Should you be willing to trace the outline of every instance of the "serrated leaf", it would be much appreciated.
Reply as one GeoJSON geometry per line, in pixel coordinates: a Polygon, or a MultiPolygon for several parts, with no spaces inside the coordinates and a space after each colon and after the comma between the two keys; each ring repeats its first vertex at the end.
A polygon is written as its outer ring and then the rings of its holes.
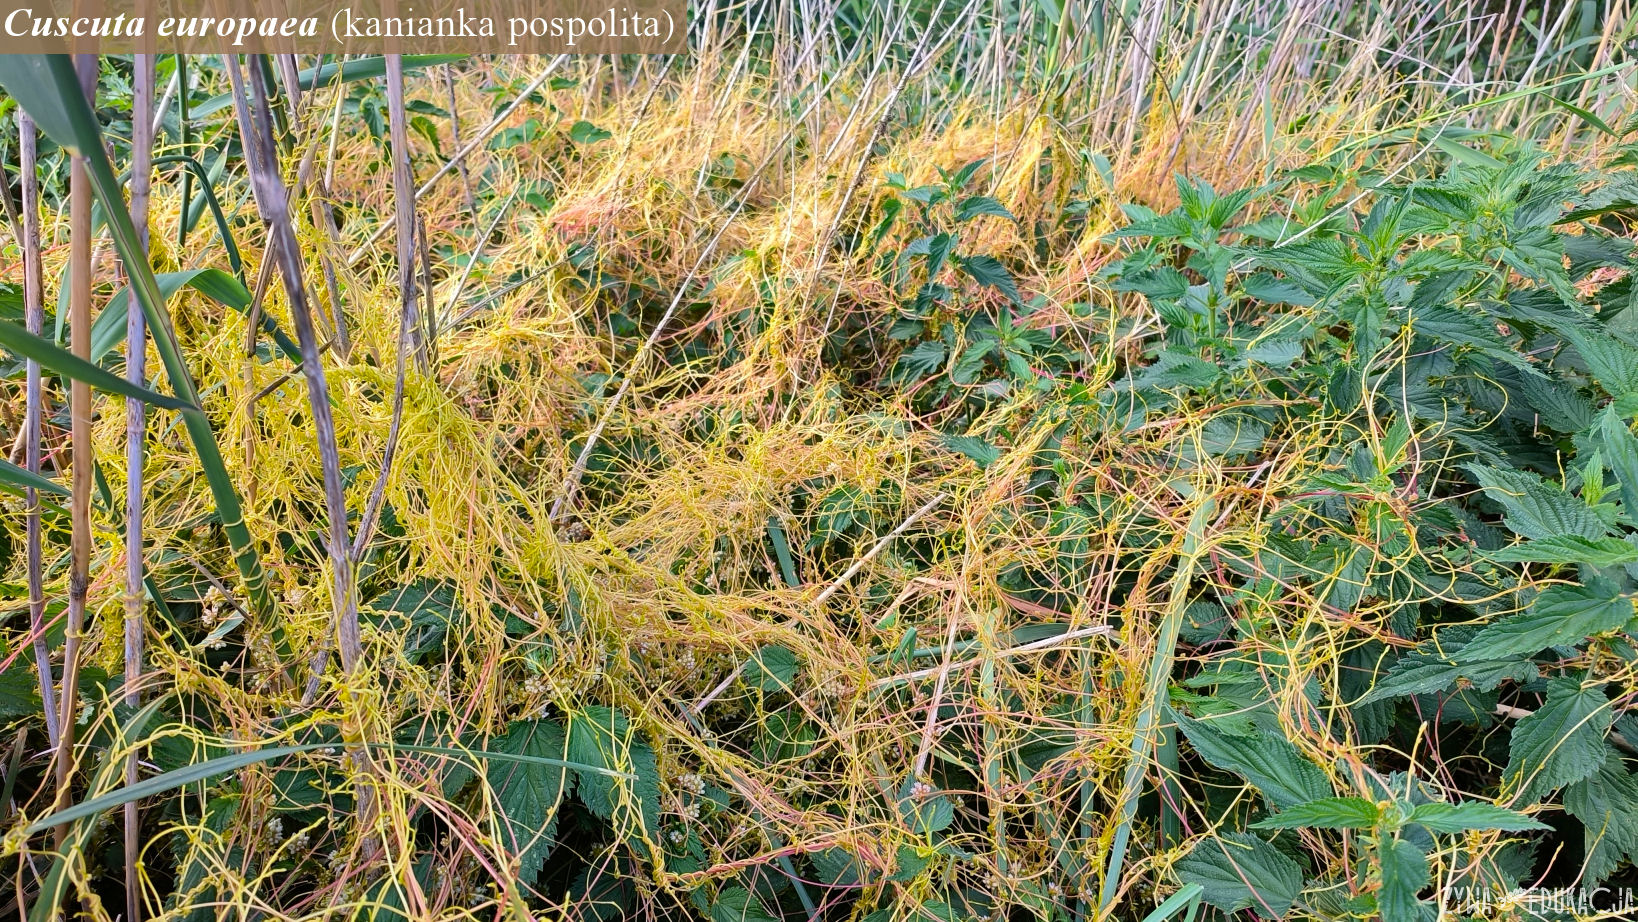
{"type": "Polygon", "coordinates": [[[1378,892],[1378,910],[1383,922],[1421,922],[1422,916],[1418,894],[1429,882],[1429,870],[1427,857],[1419,847],[1404,838],[1383,841],[1379,850],[1381,888],[1378,892]]]}
{"type": "MultiPolygon", "coordinates": [[[[1240,283],[1242,292],[1262,302],[1273,304],[1288,304],[1301,307],[1310,306],[1314,303],[1315,299],[1301,288],[1291,282],[1279,279],[1266,272],[1258,272],[1243,278],[1240,283]]],[[[1290,233],[1296,229],[1286,219],[1280,218],[1277,226],[1273,229],[1275,233],[1290,233]]],[[[1247,228],[1241,228],[1241,232],[1247,232],[1247,228]]]]}
{"type": "MultiPolygon", "coordinates": [[[[532,763],[490,761],[485,763],[485,778],[495,794],[508,849],[518,857],[520,879],[532,883],[554,848],[559,805],[563,797],[574,788],[574,774],[569,769],[532,763]]],[[[566,759],[567,743],[563,728],[550,721],[532,720],[513,723],[506,734],[493,740],[490,747],[493,751],[560,760],[566,759]]]]}
{"type": "Polygon", "coordinates": [[[1638,546],[1614,537],[1592,539],[1571,535],[1560,536],[1522,542],[1485,555],[1498,562],[1567,564],[1588,565],[1600,568],[1638,562],[1638,546]]]}
{"type": "Polygon", "coordinates": [[[961,271],[980,285],[994,288],[999,291],[1015,304],[1021,304],[1023,300],[1011,273],[996,258],[986,255],[978,255],[959,259],[957,264],[961,271]]]}
{"type": "Polygon", "coordinates": [[[1258,342],[1245,351],[1244,356],[1247,361],[1275,368],[1287,368],[1302,358],[1304,353],[1304,344],[1297,340],[1274,339],[1258,342]]]}
{"type": "Polygon", "coordinates": [[[586,120],[579,120],[572,125],[569,132],[570,139],[577,144],[594,144],[599,141],[608,139],[613,136],[611,132],[601,128],[586,120]]]}
{"type": "Polygon", "coordinates": [[[918,783],[914,777],[908,777],[902,784],[898,794],[898,809],[901,816],[912,831],[919,835],[928,836],[947,828],[954,820],[954,804],[945,793],[918,783]]]}
{"type": "Polygon", "coordinates": [[[1564,331],[1596,380],[1613,396],[1638,393],[1638,350],[1612,336],[1583,331],[1572,327],[1564,331]]]}
{"type": "Polygon", "coordinates": [[[1603,741],[1612,723],[1612,714],[1602,686],[1583,687],[1573,679],[1553,680],[1542,707],[1515,723],[1510,742],[1510,758],[1504,779],[1516,793],[1516,803],[1531,804],[1560,787],[1585,779],[1597,771],[1607,757],[1607,747],[1603,741]]]}
{"type": "Polygon", "coordinates": [[[1216,382],[1223,372],[1221,366],[1194,356],[1168,350],[1161,352],[1154,364],[1137,370],[1132,376],[1130,383],[1133,388],[1151,388],[1159,390],[1182,388],[1198,390],[1209,386],[1216,382]]]}
{"type": "Polygon", "coordinates": [[[900,355],[895,365],[894,376],[897,380],[911,382],[935,373],[944,367],[948,352],[945,344],[937,340],[928,340],[917,344],[914,348],[900,355]]]}
{"type": "Polygon", "coordinates": [[[1584,874],[1596,884],[1608,878],[1622,862],[1638,861],[1638,777],[1629,772],[1619,754],[1609,753],[1600,769],[1585,779],[1568,786],[1563,795],[1565,810],[1583,824],[1585,843],[1584,874]]]}
{"type": "Polygon", "coordinates": [[[1578,432],[1587,427],[1593,416],[1593,405],[1571,385],[1544,375],[1523,375],[1519,377],[1520,387],[1526,402],[1536,411],[1547,426],[1565,432],[1578,432]]]}
{"type": "Polygon", "coordinates": [[[1261,731],[1252,736],[1235,736],[1219,732],[1206,721],[1198,721],[1173,711],[1179,726],[1200,756],[1215,767],[1242,775],[1276,807],[1286,810],[1300,804],[1329,797],[1333,794],[1330,783],[1322,770],[1302,756],[1295,746],[1283,737],[1261,731]]]}
{"type": "Polygon", "coordinates": [[[778,645],[767,645],[757,650],[747,662],[745,673],[746,681],[766,693],[790,692],[798,667],[796,655],[786,647],[778,645]]]}
{"type": "Polygon", "coordinates": [[[1507,617],[1484,628],[1463,647],[1458,657],[1459,661],[1493,660],[1532,655],[1546,648],[1579,644],[1589,636],[1619,629],[1635,616],[1632,600],[1614,591],[1612,587],[1603,589],[1579,586],[1553,586],[1538,595],[1529,611],[1507,617]]]}
{"type": "Polygon", "coordinates": [[[1293,806],[1275,816],[1266,818],[1253,824],[1253,828],[1266,829],[1317,828],[1324,829],[1364,829],[1373,827],[1380,818],[1380,812],[1376,804],[1362,798],[1352,797],[1329,797],[1293,806]]]}
{"type": "Polygon", "coordinates": [[[946,447],[974,461],[981,469],[986,468],[1000,458],[1002,453],[999,448],[975,436],[959,435],[946,435],[941,438],[946,447]]]}
{"type": "Polygon", "coordinates": [[[1471,464],[1469,468],[1486,495],[1504,507],[1504,521],[1508,527],[1521,536],[1534,539],[1571,535],[1594,539],[1605,536],[1609,528],[1585,502],[1544,481],[1537,475],[1526,471],[1502,469],[1471,464]]]}
{"type": "Polygon", "coordinates": [[[1402,656],[1362,700],[1362,704],[1398,697],[1436,693],[1452,688],[1460,680],[1465,680],[1481,691],[1489,691],[1508,680],[1520,682],[1535,678],[1538,673],[1534,665],[1524,660],[1473,660],[1459,663],[1449,658],[1456,655],[1460,647],[1442,650],[1430,642],[1402,656]]]}
{"type": "Polygon", "coordinates": [[[733,886],[724,888],[710,906],[710,915],[712,922],[779,922],[778,917],[769,914],[758,898],[744,887],[733,886]]]}
{"type": "Polygon", "coordinates": [[[1602,411],[1598,432],[1598,449],[1620,486],[1622,501],[1628,515],[1638,517],[1638,438],[1634,437],[1625,421],[1610,407],[1602,411]]]}
{"type": "Polygon", "coordinates": [[[577,771],[579,800],[596,815],[614,821],[620,834],[630,842],[639,839],[657,843],[660,824],[660,781],[655,754],[651,746],[638,738],[635,730],[623,714],[608,707],[588,706],[573,713],[569,719],[568,742],[569,760],[636,776],[632,779],[577,771]]]}
{"type": "Polygon", "coordinates": [[[1406,821],[1417,823],[1434,833],[1452,834],[1470,831],[1489,831],[1496,830],[1513,832],[1550,829],[1547,825],[1522,814],[1494,804],[1476,801],[1458,803],[1436,802],[1414,806],[1406,821]]]}
{"type": "Polygon", "coordinates": [[[963,200],[958,206],[954,215],[956,223],[963,223],[981,216],[997,216],[1016,221],[1015,216],[998,200],[989,196],[975,196],[963,200]]]}
{"type": "Polygon", "coordinates": [[[1175,868],[1181,883],[1200,885],[1202,901],[1230,914],[1250,908],[1261,918],[1279,919],[1286,914],[1302,892],[1303,872],[1298,864],[1262,839],[1246,833],[1228,833],[1220,836],[1202,839],[1188,854],[1176,863],[1175,868]]]}

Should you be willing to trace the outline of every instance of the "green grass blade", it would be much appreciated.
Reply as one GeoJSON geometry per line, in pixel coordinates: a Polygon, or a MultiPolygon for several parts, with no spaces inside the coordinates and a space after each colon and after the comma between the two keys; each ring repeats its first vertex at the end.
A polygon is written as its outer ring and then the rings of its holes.
{"type": "Polygon", "coordinates": [[[1167,922],[1181,910],[1185,910],[1184,920],[1192,920],[1197,914],[1204,888],[1198,883],[1189,883],[1160,904],[1144,918],[1143,922],[1167,922]]]}
{"type": "Polygon", "coordinates": [[[66,487],[4,459],[0,459],[0,480],[15,486],[25,488],[32,488],[38,491],[65,496],[70,492],[66,487]]]}
{"type": "MultiPolygon", "coordinates": [[[[318,86],[330,84],[339,67],[341,77],[333,82],[342,84],[378,78],[385,74],[386,60],[384,56],[371,56],[348,61],[343,64],[332,63],[298,72],[298,77],[301,90],[309,91],[318,86]]],[[[406,72],[458,61],[467,58],[465,54],[402,55],[402,66],[406,72]]],[[[190,115],[194,118],[201,118],[232,106],[232,94],[228,93],[213,97],[191,108],[190,115]]]]}
{"type": "MultiPolygon", "coordinates": [[[[70,55],[0,55],[0,83],[29,114],[41,113],[36,125],[59,145],[84,157],[97,197],[105,204],[111,237],[147,321],[176,397],[188,405],[181,414],[215,500],[218,515],[252,606],[260,615],[271,616],[277,609],[259,555],[246,526],[239,499],[220,452],[210,420],[198,406],[196,390],[178,344],[157,283],[124,204],[123,190],[107,158],[97,117],[81,93],[70,55]]],[[[280,653],[288,656],[278,624],[273,625],[280,653]]]]}
{"type": "Polygon", "coordinates": [[[138,386],[98,366],[79,358],[44,339],[29,333],[22,327],[7,321],[0,321],[0,348],[35,361],[43,368],[68,379],[82,381],[97,389],[140,400],[155,406],[181,410],[196,409],[192,403],[138,386]]]}
{"type": "MultiPolygon", "coordinates": [[[[231,269],[242,286],[244,282],[242,257],[231,231],[231,227],[222,209],[210,175],[196,158],[185,155],[169,155],[154,158],[154,166],[181,164],[184,168],[184,181],[196,175],[200,183],[200,196],[210,210],[225,248],[231,269]]],[[[183,194],[183,202],[191,202],[189,195],[183,194]]],[[[182,226],[185,231],[188,222],[185,216],[182,226]]]]}
{"type": "MultiPolygon", "coordinates": [[[[244,314],[248,313],[253,296],[233,275],[218,269],[203,268],[180,272],[162,273],[155,276],[162,297],[168,300],[184,287],[192,288],[208,298],[244,314]]],[[[91,361],[99,363],[123,342],[131,291],[128,287],[117,292],[93,323],[91,361]]],[[[259,326],[272,337],[282,353],[292,361],[300,362],[296,345],[287,338],[274,319],[264,313],[259,326]]]]}

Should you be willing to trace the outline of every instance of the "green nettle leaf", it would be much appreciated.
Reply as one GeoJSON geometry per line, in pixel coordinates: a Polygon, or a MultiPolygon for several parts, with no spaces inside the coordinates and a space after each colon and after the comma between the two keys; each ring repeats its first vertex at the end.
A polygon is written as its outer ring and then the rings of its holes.
{"type": "Polygon", "coordinates": [[[915,833],[926,836],[944,830],[954,821],[954,804],[947,795],[910,777],[902,783],[898,796],[898,808],[901,816],[915,833]]]}
{"type": "Polygon", "coordinates": [[[1001,449],[975,436],[959,435],[948,435],[941,438],[946,447],[974,461],[981,469],[986,468],[1000,458],[1002,453],[1001,449]]]}
{"type": "Polygon", "coordinates": [[[1248,362],[1260,364],[1273,368],[1287,368],[1301,359],[1304,353],[1304,345],[1300,340],[1276,339],[1262,341],[1253,345],[1242,354],[1248,362]]]}
{"type": "Polygon", "coordinates": [[[724,888],[711,905],[710,912],[712,922],[778,922],[778,917],[769,914],[759,899],[744,887],[734,886],[724,888]]]}
{"type": "Polygon", "coordinates": [[[1219,364],[1205,361],[1197,357],[1173,351],[1167,350],[1160,353],[1155,363],[1135,371],[1130,380],[1130,386],[1136,389],[1152,388],[1158,390],[1169,390],[1177,388],[1201,389],[1213,384],[1222,376],[1222,368],[1219,364]]]}
{"type": "MultiPolygon", "coordinates": [[[[518,857],[520,879],[532,883],[555,847],[558,808],[563,796],[573,790],[575,776],[568,768],[529,763],[491,761],[486,763],[485,778],[496,796],[497,807],[504,822],[507,848],[518,857]]],[[[512,723],[506,735],[495,739],[490,747],[493,751],[561,760],[566,759],[567,739],[562,727],[549,721],[532,720],[512,723]]]]}
{"type": "Polygon", "coordinates": [[[593,144],[613,137],[612,133],[588,121],[580,120],[572,125],[569,132],[570,139],[577,144],[593,144]]]}
{"type": "Polygon", "coordinates": [[[657,843],[660,826],[660,780],[655,753],[649,744],[640,740],[625,716],[616,710],[601,706],[587,706],[571,715],[567,743],[570,761],[635,775],[635,780],[588,772],[578,772],[578,798],[594,814],[617,823],[620,833],[630,842],[640,839],[657,843]]]}
{"type": "Polygon", "coordinates": [[[1233,736],[1211,727],[1208,721],[1196,721],[1174,711],[1173,716],[1198,754],[1213,766],[1242,775],[1277,808],[1288,809],[1300,804],[1331,797],[1331,785],[1324,771],[1301,755],[1294,745],[1283,737],[1264,732],[1254,736],[1233,736]]]}
{"type": "Polygon", "coordinates": [[[980,216],[997,216],[1016,221],[1015,216],[1001,203],[995,198],[988,196],[976,196],[965,199],[957,206],[955,214],[956,222],[963,223],[980,216]]]}
{"type": "Polygon", "coordinates": [[[1377,896],[1378,908],[1383,922],[1420,922],[1422,915],[1418,894],[1429,882],[1428,858],[1418,846],[1403,838],[1380,841],[1378,852],[1381,886],[1377,896]]]}
{"type": "Polygon", "coordinates": [[[1303,872],[1297,863],[1260,838],[1246,833],[1230,833],[1219,836],[1204,838],[1175,866],[1180,882],[1200,885],[1202,900],[1227,914],[1250,908],[1261,918],[1279,919],[1285,915],[1302,892],[1303,872]]]}
{"type": "Polygon", "coordinates": [[[894,368],[894,376],[902,381],[914,381],[932,374],[940,370],[946,362],[948,352],[946,344],[936,340],[928,340],[917,344],[913,349],[901,354],[894,368]]]}
{"type": "Polygon", "coordinates": [[[1622,862],[1638,861],[1638,778],[1627,770],[1619,754],[1609,752],[1601,768],[1585,779],[1568,786],[1564,792],[1563,801],[1566,811],[1582,823],[1585,831],[1585,877],[1596,883],[1608,878],[1622,862]]]}
{"type": "Polygon", "coordinates": [[[1471,801],[1460,803],[1436,802],[1414,806],[1406,821],[1420,824],[1431,832],[1450,834],[1472,831],[1487,831],[1496,830],[1513,832],[1550,829],[1547,825],[1522,814],[1490,803],[1471,801]]]}
{"type": "Polygon", "coordinates": [[[1598,431],[1598,446],[1604,460],[1609,466],[1621,487],[1622,502],[1629,516],[1638,516],[1638,440],[1612,406],[1602,411],[1598,431]]]}
{"type": "Polygon", "coordinates": [[[1486,555],[1497,562],[1538,563],[1588,565],[1601,568],[1638,562],[1638,546],[1613,536],[1590,539],[1573,535],[1559,536],[1521,542],[1486,555]]]}
{"type": "Polygon", "coordinates": [[[1619,629],[1635,616],[1632,599],[1614,591],[1613,584],[1602,584],[1603,588],[1576,586],[1554,586],[1542,592],[1532,604],[1530,611],[1507,617],[1484,628],[1462,648],[1458,658],[1465,662],[1532,655],[1548,647],[1574,645],[1582,642],[1589,636],[1619,629]]]}
{"type": "Polygon", "coordinates": [[[1376,804],[1362,798],[1352,797],[1330,797],[1295,805],[1275,816],[1266,818],[1254,824],[1255,828],[1270,829],[1311,828],[1336,829],[1363,829],[1373,827],[1380,818],[1380,811],[1376,804]]]}
{"type": "Polygon", "coordinates": [[[1608,752],[1604,739],[1612,723],[1612,713],[1602,686],[1583,687],[1575,679],[1559,679],[1552,682],[1543,705],[1533,713],[1519,720],[1512,733],[1509,762],[1504,779],[1516,793],[1515,802],[1521,804],[1534,803],[1554,790],[1589,777],[1603,765],[1608,752]]]}
{"type": "Polygon", "coordinates": [[[42,703],[39,695],[37,674],[32,667],[19,662],[11,668],[0,670],[0,719],[9,720],[34,716],[42,713],[42,703]]]}
{"type": "Polygon", "coordinates": [[[1607,334],[1582,331],[1573,327],[1566,327],[1566,334],[1596,379],[1610,394],[1617,396],[1638,393],[1638,349],[1607,334]]]}
{"type": "Polygon", "coordinates": [[[1361,700],[1362,704],[1398,697],[1435,693],[1451,688],[1460,680],[1464,680],[1482,692],[1492,690],[1507,680],[1522,682],[1535,678],[1538,674],[1536,667],[1526,659],[1498,659],[1488,658],[1460,659],[1467,645],[1462,643],[1443,644],[1433,639],[1401,657],[1361,700]]]}
{"type": "Polygon", "coordinates": [[[787,648],[779,645],[768,645],[757,650],[747,662],[745,677],[747,682],[767,693],[790,692],[798,667],[796,655],[787,648]]]}
{"type": "Polygon", "coordinates": [[[1527,538],[1538,539],[1569,535],[1595,540],[1608,534],[1608,526],[1586,503],[1527,471],[1501,469],[1472,464],[1469,469],[1486,494],[1504,508],[1504,521],[1511,530],[1527,538]]]}
{"type": "Polygon", "coordinates": [[[995,288],[1015,304],[1021,304],[1023,300],[1011,273],[996,258],[986,255],[977,255],[959,259],[957,264],[961,271],[977,283],[983,286],[995,288]]]}

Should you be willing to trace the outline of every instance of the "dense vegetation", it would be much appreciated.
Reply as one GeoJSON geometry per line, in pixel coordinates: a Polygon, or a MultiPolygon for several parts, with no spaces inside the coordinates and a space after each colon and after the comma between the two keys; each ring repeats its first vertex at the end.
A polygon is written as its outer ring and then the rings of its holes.
{"type": "Polygon", "coordinates": [[[1624,6],[1449,8],[1450,28],[1354,5],[1129,4],[1127,11],[848,4],[763,6],[697,18],[692,53],[676,58],[100,59],[89,102],[68,59],[0,57],[8,239],[0,250],[0,418],[11,460],[0,464],[0,767],[6,914],[93,918],[1062,919],[1543,917],[1518,889],[1638,883],[1638,314],[1631,221],[1638,219],[1638,135],[1624,6]]]}

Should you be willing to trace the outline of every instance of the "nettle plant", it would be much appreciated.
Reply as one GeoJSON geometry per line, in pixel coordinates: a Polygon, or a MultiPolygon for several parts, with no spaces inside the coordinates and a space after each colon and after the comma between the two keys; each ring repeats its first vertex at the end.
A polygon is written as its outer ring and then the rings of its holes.
{"type": "Polygon", "coordinates": [[[1257,535],[1224,540],[1188,611],[1169,710],[1193,754],[1175,761],[1187,806],[1211,829],[1173,867],[1219,911],[1268,917],[1353,915],[1409,922],[1459,908],[1453,892],[1498,894],[1544,882],[1596,887],[1638,859],[1638,714],[1634,714],[1638,578],[1638,342],[1631,310],[1633,253],[1624,219],[1638,199],[1633,173],[1585,169],[1524,155],[1494,166],[1458,165],[1439,178],[1396,186],[1313,167],[1275,186],[1220,195],[1206,185],[1179,181],[1180,206],[1167,214],[1131,208],[1132,225],[1116,236],[1138,244],[1105,273],[1114,288],[1141,296],[1161,330],[1100,402],[1130,426],[1158,413],[1211,413],[1201,441],[1173,461],[1249,469],[1300,452],[1319,457],[1304,489],[1271,504],[1257,535]],[[1294,651],[1333,650],[1336,668],[1316,670],[1294,651]]]}
{"type": "Polygon", "coordinates": [[[1049,331],[1029,326],[1028,317],[1047,303],[1040,297],[1025,301],[1010,270],[994,256],[966,252],[961,233],[979,218],[992,217],[1017,222],[1011,212],[993,196],[966,193],[985,161],[976,160],[951,173],[939,168],[940,182],[912,187],[902,174],[889,173],[880,218],[864,240],[866,251],[875,253],[878,269],[902,300],[886,335],[905,344],[885,381],[893,387],[913,389],[919,404],[929,407],[960,405],[977,411],[1017,389],[1050,390],[1052,373],[1067,366],[1073,356],[1049,331]],[[896,239],[909,238],[901,247],[882,246],[895,226],[901,226],[896,239]]]}

